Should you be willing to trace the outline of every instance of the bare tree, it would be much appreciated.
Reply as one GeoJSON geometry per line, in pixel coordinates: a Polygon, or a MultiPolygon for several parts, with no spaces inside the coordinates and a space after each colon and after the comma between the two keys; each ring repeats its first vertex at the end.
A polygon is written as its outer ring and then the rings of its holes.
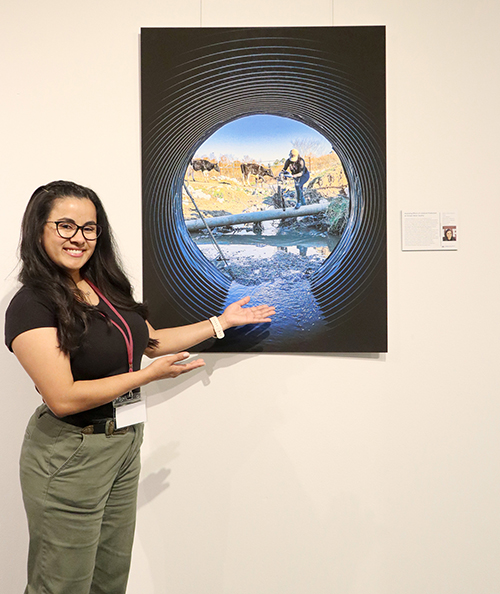
{"type": "MultiPolygon", "coordinates": [[[[319,156],[325,154],[325,150],[327,146],[325,141],[319,139],[309,138],[297,138],[290,140],[292,148],[296,148],[299,152],[302,157],[306,157],[319,156]]],[[[330,152],[331,148],[326,151],[330,152]]]]}

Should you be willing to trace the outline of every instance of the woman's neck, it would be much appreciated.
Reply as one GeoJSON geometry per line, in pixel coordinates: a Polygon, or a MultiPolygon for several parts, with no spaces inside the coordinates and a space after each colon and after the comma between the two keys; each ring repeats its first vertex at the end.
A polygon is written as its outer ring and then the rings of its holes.
{"type": "Polygon", "coordinates": [[[75,282],[76,287],[86,302],[90,304],[96,306],[99,302],[99,297],[92,288],[82,276],[78,282],[75,282]]]}
{"type": "Polygon", "coordinates": [[[74,283],[76,285],[83,281],[83,277],[80,272],[80,270],[76,270],[78,271],[71,272],[69,275],[71,279],[74,283]]]}

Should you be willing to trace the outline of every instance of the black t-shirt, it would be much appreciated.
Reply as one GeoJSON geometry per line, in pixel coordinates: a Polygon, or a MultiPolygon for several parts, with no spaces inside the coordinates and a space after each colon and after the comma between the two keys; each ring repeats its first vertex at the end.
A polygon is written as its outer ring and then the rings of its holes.
{"type": "MultiPolygon", "coordinates": [[[[96,309],[104,314],[91,318],[88,331],[78,349],[69,357],[74,380],[93,380],[128,372],[128,360],[126,344],[122,334],[114,325],[105,320],[105,316],[113,320],[123,328],[123,324],[105,303],[101,299],[96,309]]],[[[12,352],[12,341],[23,332],[36,328],[47,327],[57,327],[57,320],[54,306],[30,288],[23,286],[12,299],[6,312],[5,329],[5,343],[12,352]]],[[[148,344],[149,334],[145,321],[139,314],[117,308],[131,329],[134,344],[133,369],[140,369],[141,359],[148,344]]],[[[63,418],[70,423],[83,427],[100,419],[113,417],[113,404],[109,403],[90,410],[63,418]]]]}
{"type": "Polygon", "coordinates": [[[295,175],[299,173],[303,175],[308,171],[304,160],[301,156],[296,161],[292,161],[288,158],[284,164],[283,171],[285,171],[289,168],[292,175],[295,175]]]}

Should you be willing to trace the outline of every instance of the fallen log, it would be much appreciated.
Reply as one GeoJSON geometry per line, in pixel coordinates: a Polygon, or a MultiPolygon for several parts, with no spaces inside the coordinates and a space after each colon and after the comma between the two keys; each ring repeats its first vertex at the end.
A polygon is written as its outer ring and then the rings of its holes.
{"type": "Polygon", "coordinates": [[[314,215],[325,213],[328,204],[309,204],[311,205],[302,206],[298,209],[293,208],[288,208],[284,211],[280,209],[275,209],[260,211],[242,213],[209,218],[205,217],[204,221],[197,219],[192,219],[185,221],[188,231],[196,231],[204,229],[206,224],[210,228],[248,223],[253,223],[271,220],[314,215]]]}

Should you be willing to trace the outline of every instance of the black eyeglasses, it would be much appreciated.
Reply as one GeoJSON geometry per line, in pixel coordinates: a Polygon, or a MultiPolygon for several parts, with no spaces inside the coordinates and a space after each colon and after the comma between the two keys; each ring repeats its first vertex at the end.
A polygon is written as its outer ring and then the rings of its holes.
{"type": "Polygon", "coordinates": [[[102,227],[98,224],[90,223],[80,226],[73,222],[67,221],[47,221],[47,223],[52,223],[56,225],[56,230],[59,236],[64,239],[71,239],[81,230],[84,238],[89,241],[96,240],[100,235],[102,231],[102,227]]]}

